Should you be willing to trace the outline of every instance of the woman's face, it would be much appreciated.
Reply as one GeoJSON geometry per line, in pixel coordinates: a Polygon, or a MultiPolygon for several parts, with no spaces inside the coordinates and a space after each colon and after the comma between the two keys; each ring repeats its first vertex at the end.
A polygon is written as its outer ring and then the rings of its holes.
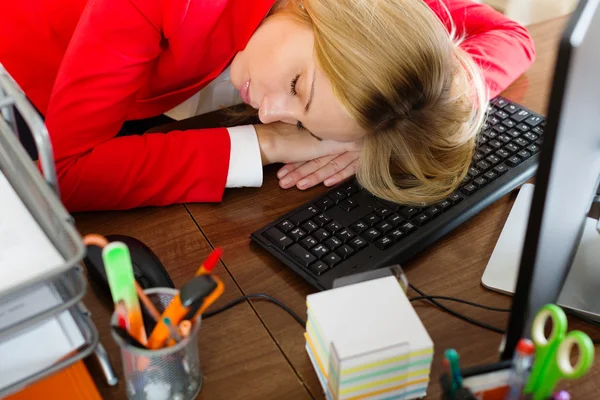
{"type": "Polygon", "coordinates": [[[339,141],[355,141],[367,133],[349,116],[333,93],[331,84],[317,64],[314,55],[314,38],[312,30],[282,13],[277,13],[266,18],[251,38],[245,49],[236,55],[231,66],[231,79],[234,86],[238,89],[244,102],[259,110],[259,118],[263,124],[278,121],[291,124],[300,124],[318,138],[339,141]]]}

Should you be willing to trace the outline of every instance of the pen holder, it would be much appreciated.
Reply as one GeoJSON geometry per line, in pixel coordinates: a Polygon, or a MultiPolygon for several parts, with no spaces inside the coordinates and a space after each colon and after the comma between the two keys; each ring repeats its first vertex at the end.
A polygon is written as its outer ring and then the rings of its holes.
{"type": "MultiPolygon", "coordinates": [[[[190,334],[179,342],[169,347],[153,350],[138,347],[127,342],[111,328],[112,336],[120,348],[123,367],[126,393],[129,400],[182,400],[195,399],[198,395],[202,386],[203,379],[199,362],[198,335],[200,324],[200,317],[198,317],[191,330],[190,334]]],[[[178,291],[170,288],[153,288],[144,291],[160,314],[164,311],[178,291]]],[[[111,319],[111,327],[117,325],[117,316],[115,312],[111,319]]]]}

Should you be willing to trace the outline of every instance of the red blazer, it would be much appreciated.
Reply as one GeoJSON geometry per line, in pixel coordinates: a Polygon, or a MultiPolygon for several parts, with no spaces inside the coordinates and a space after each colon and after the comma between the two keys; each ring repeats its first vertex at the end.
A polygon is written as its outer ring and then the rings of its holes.
{"type": "MultiPolygon", "coordinates": [[[[201,89],[225,69],[237,51],[242,49],[276,0],[19,0],[6,2],[0,13],[0,61],[46,118],[53,145],[63,202],[70,211],[130,208],[151,205],[164,205],[181,202],[213,202],[222,199],[228,171],[230,146],[228,132],[223,128],[121,137],[115,137],[125,120],[151,117],[166,112],[201,89]]],[[[468,0],[445,0],[459,32],[468,37],[462,45],[483,67],[491,94],[496,95],[522,73],[534,59],[534,47],[526,29],[487,7],[468,0]]],[[[447,22],[437,0],[425,0],[437,14],[447,22]]]]}

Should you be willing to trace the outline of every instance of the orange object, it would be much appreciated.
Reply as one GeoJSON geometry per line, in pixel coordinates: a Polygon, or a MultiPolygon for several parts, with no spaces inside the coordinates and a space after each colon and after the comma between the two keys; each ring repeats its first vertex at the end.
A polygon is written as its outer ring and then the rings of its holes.
{"type": "Polygon", "coordinates": [[[179,327],[181,334],[184,338],[190,335],[192,325],[190,321],[188,320],[183,320],[179,325],[179,327]]]}
{"type": "Polygon", "coordinates": [[[83,241],[86,246],[93,245],[103,248],[108,244],[108,240],[103,236],[96,234],[89,234],[84,236],[83,241]]]}
{"type": "Polygon", "coordinates": [[[138,297],[142,302],[145,307],[149,313],[155,320],[157,322],[161,319],[160,314],[154,305],[144,292],[142,288],[140,286],[136,280],[135,285],[135,286],[138,297]]]}
{"type": "Polygon", "coordinates": [[[50,399],[73,400],[102,400],[97,388],[83,361],[80,361],[67,368],[59,372],[33,384],[18,392],[5,398],[5,400],[29,400],[50,399]]]}
{"type": "MultiPolygon", "coordinates": [[[[178,325],[190,310],[182,305],[179,295],[176,295],[173,299],[165,311],[164,311],[152,332],[147,342],[147,347],[150,349],[155,349],[162,348],[170,337],[169,329],[163,321],[165,317],[169,318],[172,324],[178,325]]],[[[197,316],[221,296],[224,291],[224,285],[220,279],[213,275],[213,279],[217,282],[217,286],[210,295],[205,298],[193,319],[195,320],[197,316]]]]}
{"type": "Polygon", "coordinates": [[[221,256],[224,251],[220,248],[215,248],[211,253],[206,260],[200,267],[195,274],[195,276],[199,276],[199,275],[212,273],[212,271],[216,265],[221,256]]]}

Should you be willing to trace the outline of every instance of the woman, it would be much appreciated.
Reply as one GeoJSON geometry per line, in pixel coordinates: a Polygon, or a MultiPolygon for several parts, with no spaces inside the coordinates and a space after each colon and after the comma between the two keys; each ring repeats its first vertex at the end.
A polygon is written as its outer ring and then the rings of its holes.
{"type": "Polygon", "coordinates": [[[487,7],[468,0],[168,0],[36,0],[4,4],[0,19],[0,60],[44,116],[52,140],[63,200],[69,211],[127,208],[183,202],[220,201],[226,187],[261,186],[263,164],[286,163],[279,173],[281,186],[306,188],[322,182],[329,186],[356,172],[361,185],[380,197],[409,204],[436,201],[451,193],[466,174],[489,95],[495,96],[521,74],[535,58],[533,44],[525,28],[487,7]],[[221,88],[212,87],[208,107],[193,102],[206,94],[208,83],[231,82],[243,101],[256,109],[262,124],[233,128],[175,131],[166,134],[118,135],[125,122],[164,114],[183,117],[233,103],[231,95],[221,96],[221,88]]]}

